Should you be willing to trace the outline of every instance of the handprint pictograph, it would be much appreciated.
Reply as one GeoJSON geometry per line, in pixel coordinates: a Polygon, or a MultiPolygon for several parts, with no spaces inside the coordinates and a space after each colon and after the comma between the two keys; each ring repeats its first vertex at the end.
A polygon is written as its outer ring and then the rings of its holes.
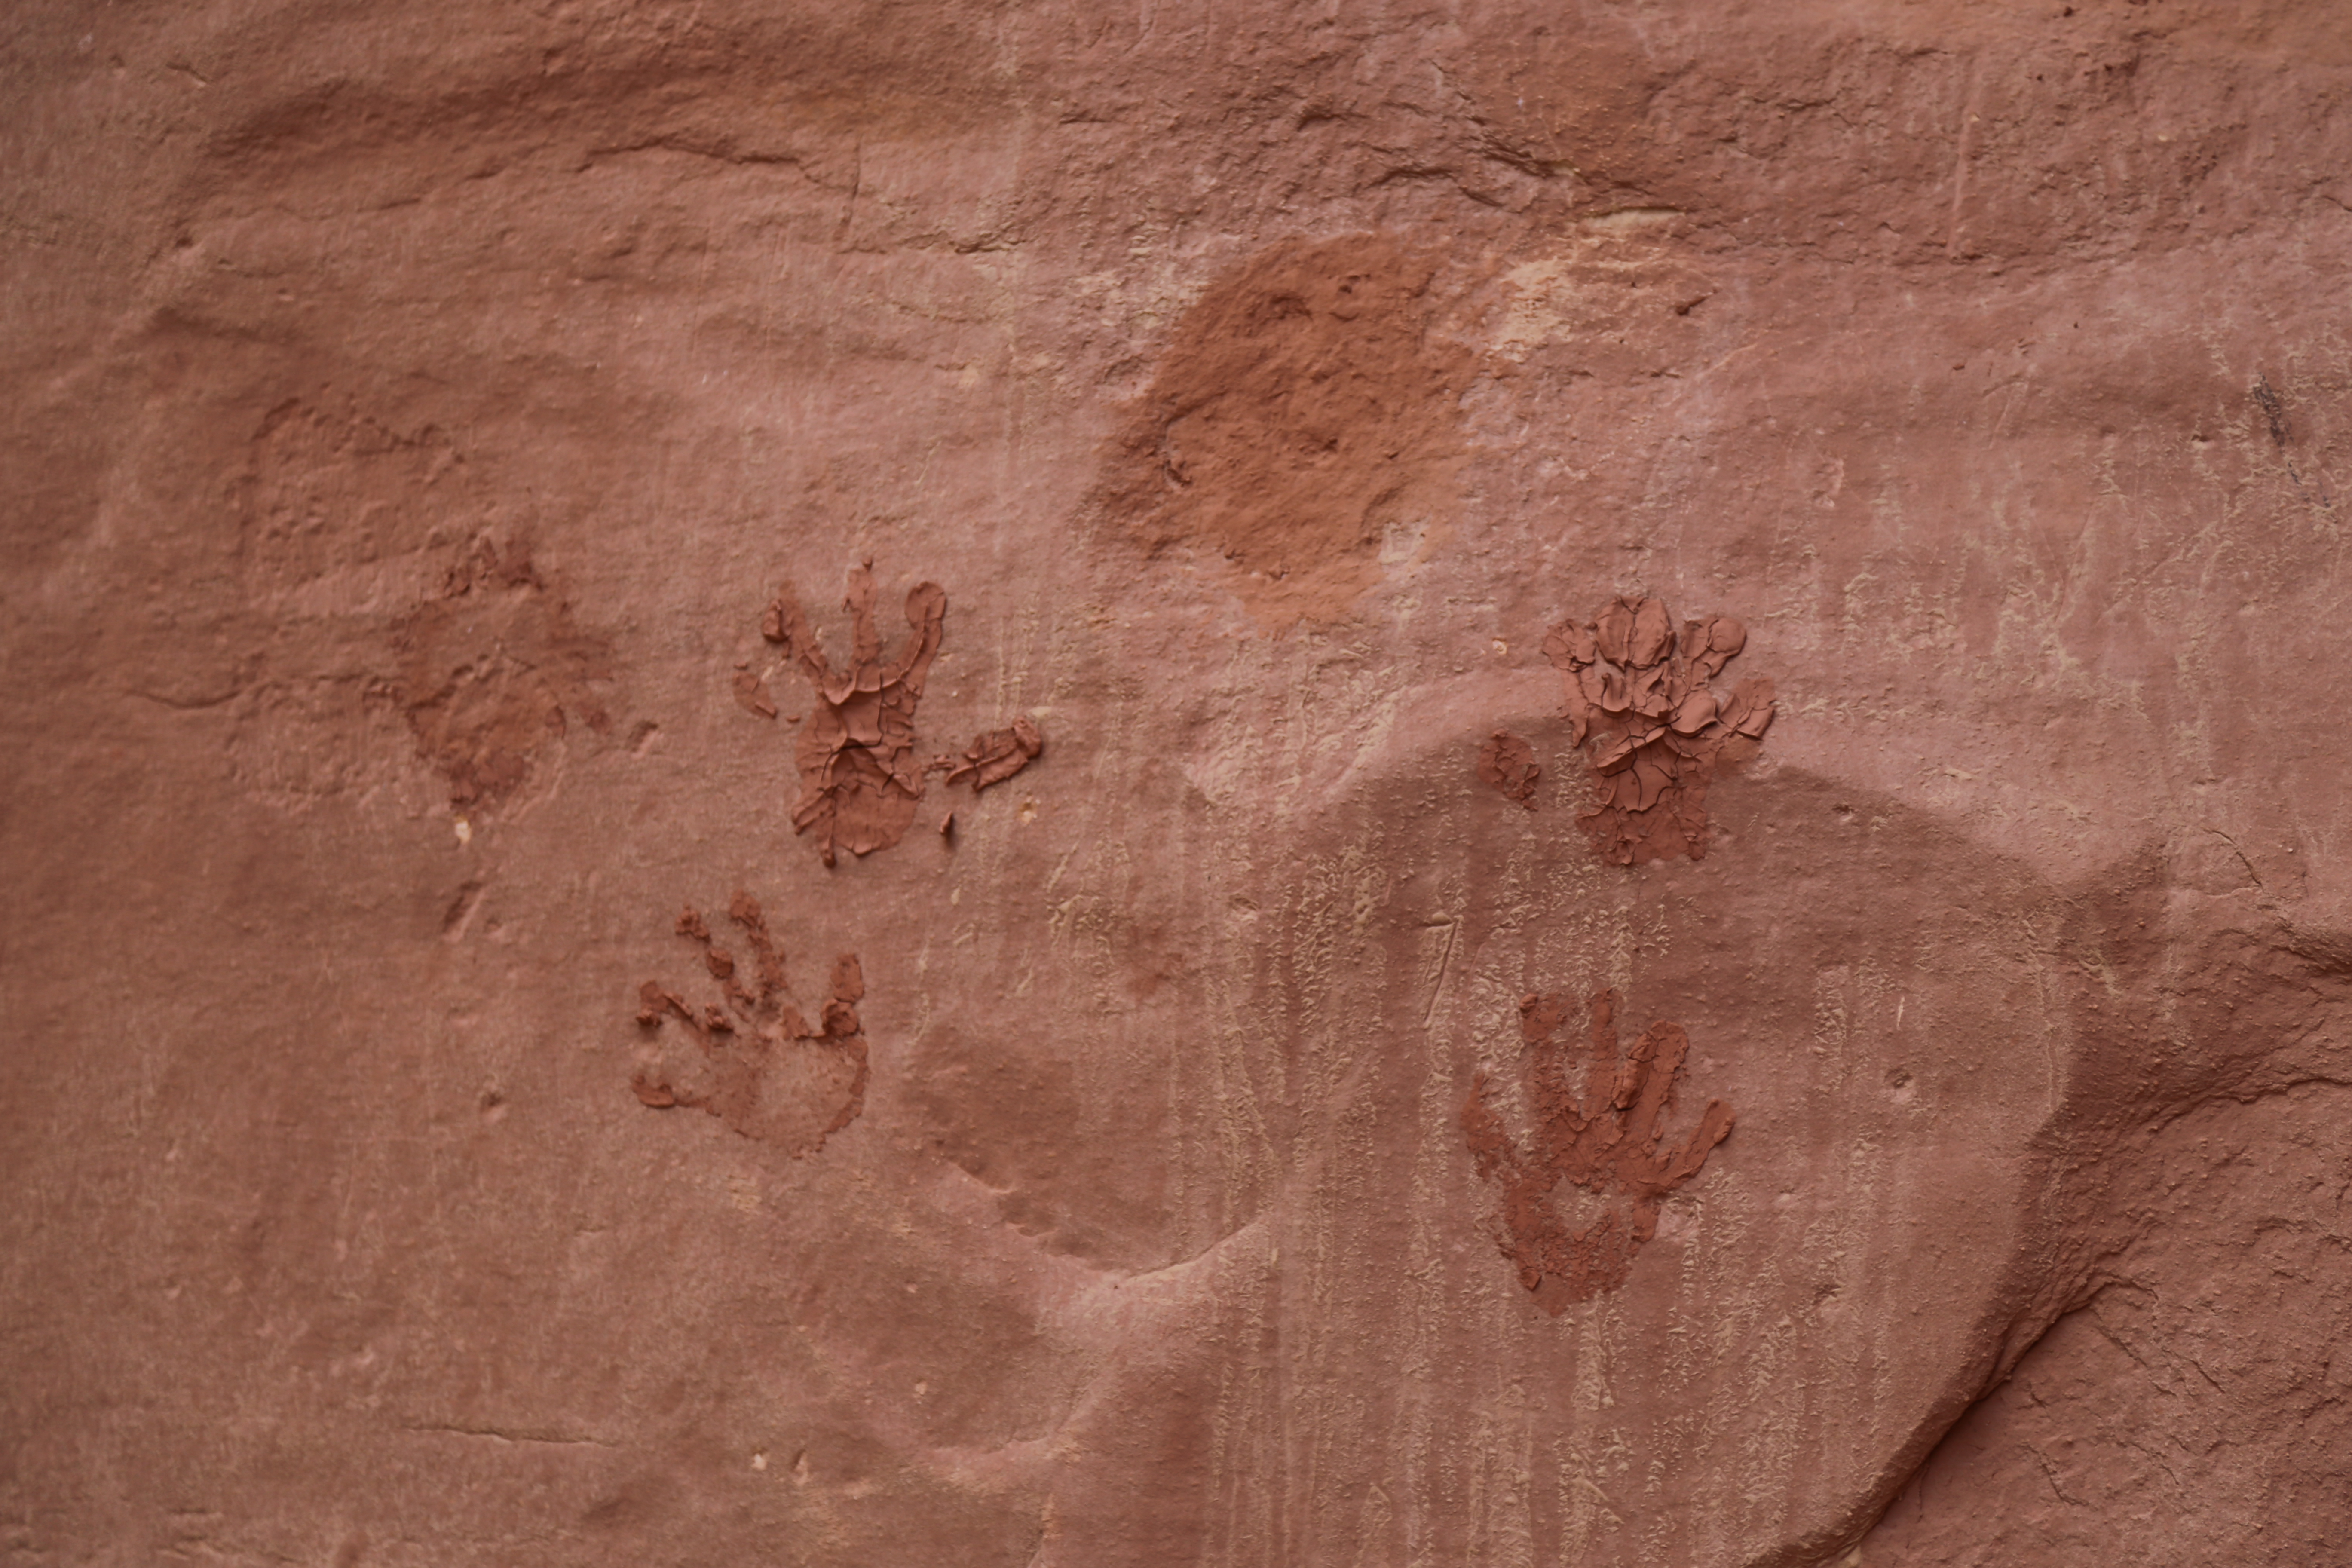
{"type": "Polygon", "coordinates": [[[393,623],[391,642],[398,670],[386,688],[412,730],[419,755],[444,775],[452,808],[462,814],[498,805],[519,794],[546,766],[548,750],[578,721],[600,736],[612,727],[598,689],[614,678],[609,640],[577,625],[569,601],[551,590],[522,545],[476,538],[445,574],[438,594],[409,608],[393,623]]]}
{"type": "Polygon", "coordinates": [[[1702,858],[1710,837],[1704,805],[1707,784],[1718,763],[1750,755],[1774,717],[1773,684],[1769,679],[1743,680],[1726,697],[1717,695],[1710,684],[1746,645],[1746,630],[1736,618],[1720,615],[1685,623],[1678,636],[1666,605],[1654,597],[1620,596],[1590,623],[1566,622],[1553,628],[1543,644],[1548,657],[1563,674],[1572,744],[1585,746],[1600,786],[1594,803],[1579,816],[1603,858],[1624,865],[1682,855],[1702,858]]]}
{"type": "MultiPolygon", "coordinates": [[[[898,843],[910,825],[924,790],[926,767],[915,760],[915,716],[927,675],[941,642],[947,598],[940,585],[926,581],[909,590],[905,611],[910,630],[897,659],[886,662],[874,616],[875,589],[869,563],[850,572],[845,605],[855,616],[851,668],[835,672],[790,584],[783,585],[763,618],[762,633],[790,658],[796,658],[814,696],[813,710],[800,731],[795,755],[802,788],[791,816],[797,833],[816,830],[822,859],[830,868],[840,847],[860,857],[898,843]]],[[[759,712],[761,705],[746,695],[739,676],[739,699],[759,712]]]]}
{"type": "Polygon", "coordinates": [[[641,1064],[632,1081],[639,1100],[652,1108],[701,1108],[743,1136],[776,1144],[796,1158],[814,1153],[861,1114],[869,1069],[867,1047],[856,1006],[865,991],[856,955],[844,953],[834,963],[829,991],[814,1029],[790,1003],[783,959],[756,900],[739,889],[730,901],[728,918],[742,931],[752,955],[753,984],[746,985],[732,952],[719,944],[703,916],[690,905],[678,917],[675,931],[701,948],[706,967],[722,989],[724,1005],[706,1004],[698,1011],[679,994],[650,980],[641,985],[637,1020],[656,1045],[666,1019],[675,1016],[695,1048],[657,1053],[641,1064]]]}
{"type": "Polygon", "coordinates": [[[1490,1075],[1479,1071],[1460,1119],[1479,1177],[1502,1186],[1498,1249],[1515,1266],[1519,1281],[1551,1314],[1624,1285],[1637,1251],[1654,1236],[1664,1198],[1692,1178],[1734,1127],[1735,1114],[1723,1101],[1710,1101],[1691,1135],[1678,1149],[1660,1148],[1690,1043],[1681,1026],[1656,1021],[1621,1056],[1614,1016],[1616,993],[1603,990],[1590,998],[1590,1028],[1582,1048],[1559,1037],[1570,1008],[1562,994],[1528,995],[1521,1003],[1525,1100],[1530,1125],[1528,1148],[1522,1151],[1488,1100],[1490,1075]],[[1582,1193],[1585,1224],[1574,1229],[1559,1211],[1576,1194],[1554,1195],[1563,1181],[1582,1193]],[[1580,1090],[1576,1082],[1579,1056],[1583,1057],[1580,1090]]]}

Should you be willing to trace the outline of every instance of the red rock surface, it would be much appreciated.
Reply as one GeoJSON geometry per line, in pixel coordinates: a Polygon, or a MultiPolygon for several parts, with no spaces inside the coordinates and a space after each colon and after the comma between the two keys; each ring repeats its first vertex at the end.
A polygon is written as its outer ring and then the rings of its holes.
{"type": "Polygon", "coordinates": [[[0,1539],[13,1561],[835,1564],[2331,1564],[2352,1527],[2345,1321],[2352,901],[2343,558],[2352,363],[2352,26],[2334,4],[1198,5],[143,5],[66,0],[0,27],[6,706],[0,1539]],[[1545,638],[1622,598],[1736,620],[1778,703],[1759,751],[1709,759],[1704,852],[1612,864],[1579,822],[1598,787],[1545,638]],[[1575,1043],[1587,998],[1616,994],[1609,1052],[1575,1043]],[[831,589],[870,571],[877,647],[831,589]],[[1524,1034],[1527,998],[1567,1009],[1562,1034],[1524,1034]]]}

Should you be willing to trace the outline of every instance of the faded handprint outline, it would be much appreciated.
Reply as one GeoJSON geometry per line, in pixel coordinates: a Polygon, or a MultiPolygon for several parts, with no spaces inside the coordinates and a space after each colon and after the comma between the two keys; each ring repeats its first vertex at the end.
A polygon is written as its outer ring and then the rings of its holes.
{"type": "Polygon", "coordinates": [[[1752,755],[1777,711],[1769,679],[1744,679],[1724,699],[1709,684],[1747,644],[1745,626],[1726,614],[1686,622],[1677,635],[1671,613],[1661,598],[1620,595],[1590,623],[1562,622],[1547,634],[1543,650],[1562,674],[1572,745],[1585,747],[1599,786],[1595,801],[1578,816],[1602,858],[1623,865],[1682,855],[1702,858],[1710,839],[1704,796],[1717,764],[1752,755]]]}
{"type": "Polygon", "coordinates": [[[1590,1025],[1580,1054],[1558,1037],[1570,1008],[1563,994],[1529,994],[1520,1001],[1524,1091],[1530,1121],[1529,1147],[1523,1152],[1488,1100],[1491,1074],[1478,1070],[1459,1118],[1479,1179],[1503,1188],[1496,1244],[1525,1288],[1552,1314],[1623,1286],[1639,1249],[1653,1237],[1664,1198],[1695,1176],[1736,1123],[1734,1110],[1721,1100],[1710,1101],[1687,1142],[1669,1153],[1659,1148],[1690,1045],[1680,1025],[1654,1021],[1621,1057],[1612,989],[1589,998],[1590,1025]],[[1581,1229],[1571,1229],[1550,1196],[1564,1180],[1602,1203],[1601,1212],[1581,1229]],[[1576,1054],[1588,1056],[1582,1096],[1570,1081],[1576,1054]]]}
{"type": "Polygon", "coordinates": [[[1477,777],[1508,799],[1520,804],[1531,812],[1536,809],[1536,792],[1541,772],[1531,746],[1521,737],[1498,728],[1479,749],[1476,766],[1477,777]]]}
{"type": "Polygon", "coordinates": [[[797,661],[815,700],[797,739],[795,758],[802,787],[791,816],[797,835],[818,829],[821,858],[828,868],[835,864],[837,847],[860,857],[898,843],[912,822],[929,769],[915,760],[915,716],[929,669],[942,641],[946,596],[938,584],[923,581],[908,591],[905,611],[910,631],[897,659],[886,665],[875,617],[875,588],[870,562],[850,571],[844,604],[854,618],[852,661],[846,673],[835,673],[790,583],[782,584],[762,619],[762,636],[797,661]]]}
{"type": "Polygon", "coordinates": [[[773,941],[758,901],[739,889],[730,900],[727,918],[741,929],[751,951],[757,987],[745,985],[733,953],[719,943],[703,915],[690,904],[684,907],[673,929],[700,947],[709,973],[720,984],[725,1005],[705,1004],[698,1012],[680,994],[651,979],[641,984],[636,1020],[652,1043],[668,1018],[680,1021],[698,1051],[692,1056],[656,1054],[639,1062],[631,1085],[639,1100],[649,1107],[702,1109],[743,1136],[778,1144],[795,1159],[814,1153],[860,1115],[869,1075],[868,1049],[856,1005],[865,994],[861,966],[854,952],[837,957],[815,1029],[791,1003],[782,949],[773,941]]]}

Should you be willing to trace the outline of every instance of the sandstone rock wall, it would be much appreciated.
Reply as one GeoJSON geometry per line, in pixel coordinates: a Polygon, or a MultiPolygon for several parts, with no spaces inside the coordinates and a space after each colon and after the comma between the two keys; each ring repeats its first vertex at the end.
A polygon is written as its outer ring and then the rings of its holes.
{"type": "Polygon", "coordinates": [[[25,1563],[1338,1564],[2330,1564],[2346,1533],[2352,875],[2344,547],[2352,444],[2352,12],[2335,1],[2077,0],[2074,5],[1011,3],[69,4],[0,26],[5,706],[0,1540],[25,1563]]]}

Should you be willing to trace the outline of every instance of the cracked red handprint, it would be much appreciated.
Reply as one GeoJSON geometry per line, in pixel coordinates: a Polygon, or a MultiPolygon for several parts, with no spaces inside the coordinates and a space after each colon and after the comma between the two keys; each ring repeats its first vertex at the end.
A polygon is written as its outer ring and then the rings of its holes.
{"type": "Polygon", "coordinates": [[[1546,636],[1545,653],[1564,677],[1572,744],[1586,746],[1599,785],[1596,800],[1579,818],[1604,858],[1623,865],[1683,855],[1702,858],[1710,836],[1704,804],[1707,784],[1717,764],[1750,755],[1774,717],[1773,684],[1767,679],[1743,680],[1725,698],[1709,685],[1746,644],[1746,629],[1728,615],[1685,622],[1679,635],[1662,599],[1633,596],[1615,599],[1591,623],[1563,622],[1546,636]]]}
{"type": "Polygon", "coordinates": [[[796,1158],[814,1153],[860,1114],[868,1076],[867,1047],[855,1005],[865,992],[856,955],[845,953],[835,961],[818,1026],[813,1029],[789,1001],[782,952],[770,935],[760,903],[740,889],[730,902],[728,918],[742,931],[752,955],[755,985],[745,985],[733,953],[718,944],[701,913],[688,905],[677,920],[676,931],[696,942],[726,1002],[696,1009],[680,994],[651,980],[642,984],[637,1022],[653,1037],[672,1016],[683,1025],[694,1049],[659,1052],[639,1065],[632,1088],[647,1106],[702,1108],[740,1135],[776,1144],[796,1158]]]}
{"type": "Polygon", "coordinates": [[[1461,1122],[1480,1178],[1502,1186],[1498,1248],[1516,1268],[1519,1281],[1551,1313],[1623,1286],[1637,1251],[1654,1237],[1664,1199],[1696,1174],[1735,1124],[1733,1110],[1721,1101],[1710,1101],[1689,1138],[1677,1149],[1660,1148],[1689,1046],[1680,1026],[1656,1021],[1621,1056],[1614,1017],[1616,993],[1605,990],[1590,998],[1590,1029],[1582,1047],[1558,1037],[1570,1006],[1561,994],[1529,995],[1521,1002],[1525,1100],[1529,1122],[1528,1146],[1522,1151],[1488,1100],[1490,1076],[1480,1070],[1461,1112],[1461,1122]],[[1584,1225],[1573,1229],[1559,1210],[1575,1194],[1554,1195],[1563,1181],[1581,1192],[1584,1225]],[[1579,1057],[1582,1058],[1581,1089],[1575,1081],[1579,1057]]]}
{"type": "MultiPolygon", "coordinates": [[[[905,611],[910,630],[897,659],[886,662],[875,619],[875,589],[869,563],[850,572],[845,604],[855,618],[851,667],[835,672],[790,584],[783,585],[763,618],[762,635],[799,662],[815,700],[797,739],[796,760],[802,788],[791,816],[797,833],[817,830],[821,858],[828,867],[835,863],[837,847],[859,857],[898,843],[912,822],[929,769],[915,759],[915,713],[943,633],[946,596],[940,585],[926,581],[908,592],[905,611]]],[[[747,691],[739,675],[739,700],[761,712],[765,700],[754,677],[747,691]]]]}

